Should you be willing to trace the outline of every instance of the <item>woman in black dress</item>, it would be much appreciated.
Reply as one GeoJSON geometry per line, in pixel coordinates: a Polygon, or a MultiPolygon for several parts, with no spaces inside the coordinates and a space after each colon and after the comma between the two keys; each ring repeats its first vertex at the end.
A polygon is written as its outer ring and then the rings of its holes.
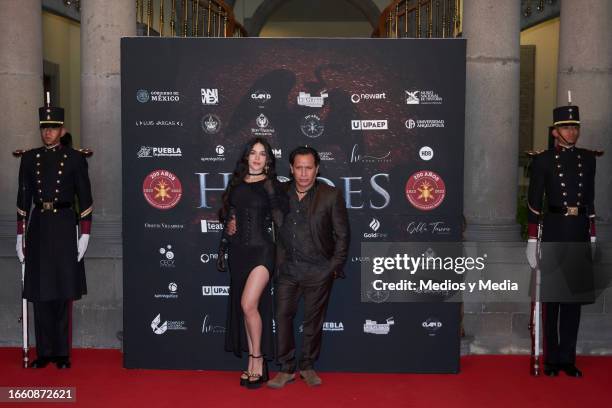
{"type": "Polygon", "coordinates": [[[268,142],[262,138],[253,138],[246,144],[241,157],[238,161],[229,185],[223,196],[223,206],[220,212],[220,217],[226,224],[220,248],[218,266],[220,270],[225,270],[225,255],[227,251],[230,276],[230,289],[225,348],[241,358],[243,350],[249,353],[248,369],[241,374],[240,384],[252,388],[258,388],[268,380],[267,360],[274,359],[274,342],[272,325],[273,315],[273,304],[270,284],[275,262],[275,250],[274,237],[275,229],[281,226],[286,201],[276,178],[274,155],[268,142]],[[227,231],[227,224],[234,224],[236,231],[230,236],[227,231]]]}

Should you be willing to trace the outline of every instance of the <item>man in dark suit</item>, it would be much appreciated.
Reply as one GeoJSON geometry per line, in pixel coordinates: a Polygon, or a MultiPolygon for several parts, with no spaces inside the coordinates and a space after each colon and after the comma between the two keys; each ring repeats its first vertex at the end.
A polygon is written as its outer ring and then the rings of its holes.
{"type": "Polygon", "coordinates": [[[581,304],[593,302],[593,277],[591,260],[595,242],[595,211],[594,206],[595,186],[595,152],[575,146],[580,133],[579,111],[577,106],[563,106],[553,110],[554,126],[552,132],[556,142],[550,149],[535,154],[531,166],[528,199],[529,238],[527,248],[527,259],[533,269],[540,267],[542,275],[543,326],[544,340],[544,373],[549,376],[556,376],[563,370],[568,376],[581,377],[583,373],[575,366],[577,337],[580,320],[581,304]],[[542,260],[537,257],[537,238],[540,232],[542,244],[542,260]]]}
{"type": "Polygon", "coordinates": [[[318,152],[311,147],[302,146],[295,149],[290,155],[290,167],[293,180],[286,184],[290,209],[279,232],[279,239],[277,243],[277,274],[275,286],[276,310],[276,328],[278,344],[278,360],[282,368],[275,378],[268,382],[268,386],[277,389],[294,380],[296,368],[300,370],[300,375],[310,387],[323,383],[312,367],[320,355],[323,323],[334,278],[344,277],[343,268],[347,258],[350,234],[347,210],[341,193],[338,189],[316,181],[320,160],[318,152]],[[299,362],[296,358],[293,324],[300,298],[304,299],[303,345],[299,362]]]}
{"type": "Polygon", "coordinates": [[[84,154],[60,143],[60,137],[66,133],[63,127],[64,109],[57,107],[46,106],[39,109],[39,120],[41,136],[44,146],[27,151],[22,155],[19,173],[19,187],[17,201],[17,254],[21,263],[25,262],[24,297],[33,303],[37,352],[37,359],[31,364],[32,368],[42,368],[54,361],[58,368],[70,368],[70,310],[72,302],[86,293],[86,287],[83,257],[88,245],[93,208],[91,190],[86,161],[84,154]],[[77,236],[76,221],[80,222],[80,236],[77,236]],[[78,213],[74,198],[78,198],[78,213]]]}

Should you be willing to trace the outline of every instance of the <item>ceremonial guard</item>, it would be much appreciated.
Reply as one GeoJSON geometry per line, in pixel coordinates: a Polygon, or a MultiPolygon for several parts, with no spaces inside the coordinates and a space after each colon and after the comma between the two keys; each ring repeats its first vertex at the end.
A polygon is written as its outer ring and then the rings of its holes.
{"type": "Polygon", "coordinates": [[[85,154],[60,143],[60,137],[66,132],[64,128],[64,109],[57,107],[51,107],[47,96],[47,105],[39,109],[40,131],[44,146],[24,152],[21,157],[17,203],[17,252],[20,262],[25,262],[24,298],[33,303],[37,352],[37,359],[31,364],[32,368],[42,368],[53,362],[60,368],[70,368],[71,311],[72,303],[86,293],[86,284],[83,257],[88,245],[93,208],[91,190],[85,154]]]}
{"type": "Polygon", "coordinates": [[[541,299],[543,303],[542,318],[543,323],[544,373],[548,376],[556,376],[563,370],[568,376],[581,377],[582,373],[575,364],[577,336],[580,320],[581,304],[593,302],[593,287],[592,254],[595,243],[595,211],[594,204],[595,188],[596,152],[576,147],[580,132],[579,108],[569,104],[553,110],[555,145],[548,150],[534,153],[531,166],[528,196],[528,232],[527,259],[532,268],[541,274],[541,299]]]}

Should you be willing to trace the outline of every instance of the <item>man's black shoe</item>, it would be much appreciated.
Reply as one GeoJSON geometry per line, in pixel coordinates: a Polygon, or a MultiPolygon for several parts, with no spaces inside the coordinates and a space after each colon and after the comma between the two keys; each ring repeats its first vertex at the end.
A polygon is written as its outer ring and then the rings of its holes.
{"type": "Polygon", "coordinates": [[[562,367],[562,369],[565,373],[567,376],[574,377],[578,378],[583,376],[582,372],[574,365],[573,364],[569,364],[562,367]]]}
{"type": "Polygon", "coordinates": [[[544,374],[549,377],[553,377],[558,376],[559,372],[559,368],[555,365],[549,364],[545,364],[544,369],[544,374]]]}
{"type": "Polygon", "coordinates": [[[39,357],[31,363],[30,368],[35,368],[37,369],[46,367],[51,361],[51,359],[46,357],[39,357]]]}
{"type": "Polygon", "coordinates": [[[71,368],[71,364],[69,358],[67,357],[59,357],[61,358],[57,358],[55,362],[58,369],[66,369],[71,368]]]}

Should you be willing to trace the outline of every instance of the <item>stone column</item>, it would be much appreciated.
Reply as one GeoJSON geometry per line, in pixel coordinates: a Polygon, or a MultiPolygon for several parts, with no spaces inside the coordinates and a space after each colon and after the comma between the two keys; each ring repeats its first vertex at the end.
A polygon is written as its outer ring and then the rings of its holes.
{"type": "Polygon", "coordinates": [[[122,0],[89,0],[81,3],[81,138],[83,147],[91,148],[94,152],[94,156],[88,160],[94,198],[94,230],[99,238],[109,238],[114,243],[120,242],[121,198],[121,137],[120,38],[126,36],[136,36],[136,12],[133,2],[122,0]]]}
{"type": "Polygon", "coordinates": [[[0,202],[0,224],[7,222],[13,224],[8,230],[2,228],[3,232],[10,231],[13,237],[16,209],[15,209],[19,160],[11,157],[12,150],[36,147],[41,144],[38,122],[38,107],[43,106],[43,79],[42,27],[41,0],[26,0],[20,1],[0,0],[0,122],[3,128],[2,135],[3,150],[0,162],[2,177],[0,183],[5,198],[0,202]]]}
{"type": "Polygon", "coordinates": [[[464,196],[464,212],[467,222],[466,239],[476,241],[515,241],[520,239],[520,228],[516,221],[518,178],[519,96],[520,68],[520,2],[513,0],[503,0],[492,2],[488,0],[466,0],[464,4],[463,35],[467,40],[466,102],[464,196]]]}
{"type": "Polygon", "coordinates": [[[568,90],[572,90],[572,102],[580,107],[581,125],[581,135],[577,146],[605,151],[605,155],[597,159],[596,196],[595,206],[598,217],[597,227],[600,240],[612,241],[612,117],[610,113],[610,103],[612,99],[612,31],[609,26],[612,16],[612,3],[608,0],[584,0],[578,1],[562,0],[560,26],[557,100],[558,106],[567,104],[568,90]]]}

